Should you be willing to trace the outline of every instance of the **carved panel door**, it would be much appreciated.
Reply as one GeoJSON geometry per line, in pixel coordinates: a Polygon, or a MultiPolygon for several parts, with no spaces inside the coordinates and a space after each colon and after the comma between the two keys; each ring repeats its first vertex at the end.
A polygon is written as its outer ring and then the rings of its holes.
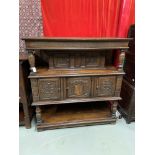
{"type": "Polygon", "coordinates": [[[106,97],[113,96],[115,91],[115,85],[116,77],[109,76],[105,76],[103,77],[99,77],[95,79],[95,96],[99,96],[98,97],[102,96],[106,97]]]}
{"type": "Polygon", "coordinates": [[[58,78],[53,78],[49,79],[39,79],[39,94],[40,100],[52,100],[50,99],[55,100],[60,99],[60,79],[58,78]]]}
{"type": "Polygon", "coordinates": [[[91,91],[91,78],[89,77],[78,77],[76,78],[67,78],[67,92],[66,94],[68,98],[73,98],[86,97],[90,97],[91,91]]]}

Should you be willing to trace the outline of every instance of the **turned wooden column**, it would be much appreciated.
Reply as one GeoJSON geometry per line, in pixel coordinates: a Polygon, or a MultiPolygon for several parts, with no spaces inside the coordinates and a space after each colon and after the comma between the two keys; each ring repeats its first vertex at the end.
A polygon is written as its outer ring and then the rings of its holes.
{"type": "Polygon", "coordinates": [[[36,106],[36,116],[37,124],[43,123],[42,122],[41,114],[41,110],[40,106],[36,106]]]}
{"type": "Polygon", "coordinates": [[[122,71],[123,69],[124,62],[125,58],[125,50],[121,50],[119,54],[118,61],[118,70],[122,71]]]}
{"type": "Polygon", "coordinates": [[[116,118],[116,114],[118,102],[116,101],[112,101],[111,104],[111,106],[112,118],[116,118]]]}
{"type": "Polygon", "coordinates": [[[29,51],[28,52],[28,59],[30,66],[31,74],[33,74],[37,72],[35,65],[35,54],[34,56],[35,51],[31,50],[29,51]]]}

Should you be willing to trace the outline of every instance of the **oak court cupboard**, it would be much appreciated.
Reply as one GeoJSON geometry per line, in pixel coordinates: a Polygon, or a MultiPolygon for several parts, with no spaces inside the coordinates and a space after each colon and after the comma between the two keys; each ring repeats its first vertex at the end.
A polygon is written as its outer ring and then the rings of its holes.
{"type": "Polygon", "coordinates": [[[31,86],[33,97],[33,101],[32,106],[35,106],[36,114],[37,130],[40,131],[48,129],[54,129],[59,128],[80,126],[98,124],[115,123],[116,119],[117,101],[121,100],[120,93],[123,75],[124,75],[123,66],[126,51],[128,50],[128,43],[133,38],[58,38],[38,37],[36,38],[22,38],[25,40],[26,48],[28,52],[28,58],[31,72],[29,76],[31,82],[31,86]],[[118,66],[113,65],[116,59],[115,53],[119,51],[118,60],[118,66]]]}

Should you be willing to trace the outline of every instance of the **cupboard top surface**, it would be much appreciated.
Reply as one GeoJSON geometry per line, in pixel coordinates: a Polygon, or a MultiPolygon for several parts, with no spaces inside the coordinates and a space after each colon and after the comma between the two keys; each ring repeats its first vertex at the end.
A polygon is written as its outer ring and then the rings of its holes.
{"type": "Polygon", "coordinates": [[[128,46],[129,41],[133,39],[131,38],[57,38],[41,37],[38,37],[34,38],[23,38],[23,40],[25,40],[27,50],[36,50],[34,49],[43,50],[89,50],[93,49],[97,50],[110,49],[126,49],[130,48],[128,46]]]}
{"type": "Polygon", "coordinates": [[[134,39],[132,38],[111,38],[113,37],[109,38],[105,37],[106,38],[102,37],[93,37],[89,38],[85,37],[87,38],[73,37],[66,37],[68,38],[62,37],[29,37],[25,38],[21,38],[24,40],[42,40],[57,41],[70,41],[68,40],[73,41],[115,41],[113,40],[118,41],[128,41],[134,39]]]}
{"type": "Polygon", "coordinates": [[[104,69],[83,69],[85,70],[77,69],[53,69],[43,68],[39,68],[37,69],[37,73],[33,75],[30,75],[29,78],[36,78],[57,77],[61,77],[78,76],[87,76],[104,75],[121,75],[126,74],[122,71],[118,71],[115,67],[107,67],[109,68],[102,70],[104,69]]]}

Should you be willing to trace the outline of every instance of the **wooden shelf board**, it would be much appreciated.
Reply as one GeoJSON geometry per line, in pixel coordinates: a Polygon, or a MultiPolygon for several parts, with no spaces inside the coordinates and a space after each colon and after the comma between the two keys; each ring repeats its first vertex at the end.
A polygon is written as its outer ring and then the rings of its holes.
{"type": "Polygon", "coordinates": [[[110,108],[108,103],[98,102],[94,102],[96,103],[78,104],[59,105],[43,106],[42,109],[42,117],[43,123],[37,125],[37,129],[39,130],[50,129],[62,128],[67,127],[71,127],[88,125],[99,124],[112,123],[116,122],[116,118],[112,118],[110,108]]]}
{"type": "Polygon", "coordinates": [[[74,41],[72,40],[79,41],[89,41],[87,40],[94,41],[98,41],[96,40],[100,41],[104,41],[107,40],[107,41],[111,40],[109,41],[114,40],[114,41],[118,40],[118,41],[122,40],[122,41],[126,40],[130,41],[128,40],[133,40],[133,38],[122,38],[116,37],[118,38],[114,37],[90,37],[92,38],[88,37],[84,37],[86,38],[80,37],[28,37],[26,38],[22,38],[22,40],[36,40],[34,41],[41,40],[48,40],[53,41],[51,40],[64,41],[69,40],[74,41]]]}
{"type": "Polygon", "coordinates": [[[59,104],[66,104],[75,103],[79,103],[79,104],[83,102],[87,102],[102,101],[111,101],[120,100],[123,98],[119,97],[95,97],[97,98],[93,97],[95,98],[80,98],[76,99],[78,98],[74,99],[74,98],[62,100],[55,100],[57,101],[51,100],[47,100],[34,102],[33,101],[32,106],[42,105],[46,105],[59,104]]]}
{"type": "Polygon", "coordinates": [[[115,67],[108,67],[105,69],[85,69],[87,68],[83,69],[55,69],[43,68],[39,68],[37,69],[37,73],[34,74],[29,76],[29,78],[36,78],[53,77],[61,77],[78,76],[86,76],[103,75],[121,75],[126,74],[122,71],[118,71],[115,67]]]}
{"type": "Polygon", "coordinates": [[[65,51],[68,50],[66,51],[70,50],[74,50],[74,53],[76,49],[76,51],[81,50],[87,50],[91,52],[91,51],[98,50],[113,50],[117,49],[115,50],[119,49],[117,50],[122,49],[129,49],[129,47],[112,47],[114,48],[109,47],[108,49],[108,47],[102,48],[104,47],[100,48],[84,48],[80,47],[82,48],[73,47],[67,48],[69,47],[63,48],[65,47],[59,48],[61,47],[51,47],[53,48],[49,47],[50,48],[46,47],[47,48],[41,47],[36,48],[38,47],[35,48],[34,47],[30,48],[25,48],[28,50],[48,50],[49,52],[52,51],[59,50],[63,51],[61,50],[65,51]]]}
{"type": "Polygon", "coordinates": [[[38,132],[39,131],[49,130],[56,129],[67,128],[80,127],[85,126],[100,125],[111,124],[115,124],[116,122],[116,118],[106,118],[108,119],[103,120],[105,119],[95,120],[89,120],[88,122],[88,120],[84,122],[81,121],[77,122],[73,123],[75,122],[60,124],[53,125],[51,124],[41,125],[37,125],[36,127],[38,132]]]}

